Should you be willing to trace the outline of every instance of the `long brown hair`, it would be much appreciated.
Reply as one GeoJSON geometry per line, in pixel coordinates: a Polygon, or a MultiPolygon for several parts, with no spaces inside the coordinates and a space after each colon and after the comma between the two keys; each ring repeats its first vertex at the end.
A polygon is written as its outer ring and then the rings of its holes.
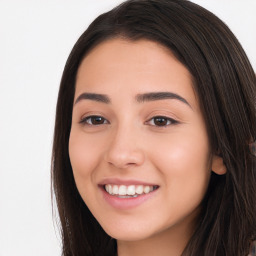
{"type": "Polygon", "coordinates": [[[68,147],[77,70],[82,60],[91,49],[107,39],[121,37],[130,40],[148,39],[159,43],[169,48],[179,61],[185,65],[192,75],[194,88],[196,92],[204,115],[212,150],[222,156],[227,169],[227,174],[220,176],[212,174],[208,190],[202,203],[202,208],[197,227],[182,255],[187,256],[209,255],[216,256],[228,255],[244,256],[248,254],[250,241],[256,238],[256,157],[250,154],[248,144],[256,138],[256,80],[255,75],[246,55],[238,41],[225,24],[212,13],[197,5],[185,0],[129,0],[108,12],[99,16],[80,37],[73,48],[67,61],[63,74],[60,86],[57,105],[52,161],[52,187],[58,209],[60,219],[63,250],[63,256],[77,256],[86,255],[91,256],[116,255],[116,241],[105,233],[82,200],[76,187],[69,158],[68,147]]]}

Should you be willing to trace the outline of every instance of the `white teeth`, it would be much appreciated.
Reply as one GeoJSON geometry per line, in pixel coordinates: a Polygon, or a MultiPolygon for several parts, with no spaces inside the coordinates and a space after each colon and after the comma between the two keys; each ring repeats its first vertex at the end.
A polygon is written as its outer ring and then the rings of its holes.
{"type": "Polygon", "coordinates": [[[127,192],[126,186],[122,185],[119,187],[119,193],[117,194],[122,195],[126,195],[126,190],[127,192]]]}
{"type": "Polygon", "coordinates": [[[143,187],[144,186],[140,185],[136,187],[136,194],[142,194],[143,192],[143,187]]]}
{"type": "Polygon", "coordinates": [[[146,194],[153,191],[158,187],[156,186],[152,186],[146,185],[148,186],[138,185],[131,185],[127,186],[123,185],[116,185],[106,184],[104,187],[107,192],[112,195],[117,195],[123,198],[136,197],[139,195],[144,194],[142,193],[146,194]]]}
{"type": "Polygon", "coordinates": [[[112,186],[110,185],[108,185],[108,193],[111,194],[112,194],[112,186]]]}
{"type": "Polygon", "coordinates": [[[114,185],[112,191],[113,194],[116,195],[119,193],[119,189],[117,185],[114,185]]]}
{"type": "Polygon", "coordinates": [[[144,193],[149,193],[150,191],[150,187],[149,186],[145,186],[144,189],[144,193]]]}
{"type": "Polygon", "coordinates": [[[135,185],[131,185],[129,186],[128,186],[127,190],[127,194],[130,195],[135,195],[135,185]]]}

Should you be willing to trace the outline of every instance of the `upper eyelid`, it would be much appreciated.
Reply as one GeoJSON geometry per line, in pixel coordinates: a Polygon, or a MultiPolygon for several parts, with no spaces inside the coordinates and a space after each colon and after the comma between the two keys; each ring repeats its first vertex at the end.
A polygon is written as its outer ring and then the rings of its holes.
{"type": "Polygon", "coordinates": [[[94,117],[100,117],[104,119],[104,121],[108,121],[106,122],[110,123],[107,119],[100,115],[87,115],[89,116],[85,116],[80,119],[79,123],[81,124],[86,123],[87,120],[94,117]]]}
{"type": "Polygon", "coordinates": [[[148,119],[148,121],[153,119],[156,118],[164,118],[170,120],[176,121],[176,119],[172,117],[170,117],[163,115],[155,115],[151,117],[148,119]]]}
{"type": "Polygon", "coordinates": [[[151,121],[151,120],[158,117],[158,118],[162,118],[167,119],[167,120],[173,122],[171,123],[176,124],[181,123],[179,121],[173,118],[160,115],[157,115],[149,119],[144,123],[147,123],[151,121]]]}
{"type": "Polygon", "coordinates": [[[99,113],[95,112],[96,113],[89,111],[91,112],[83,113],[85,114],[81,115],[80,120],[83,120],[87,118],[96,117],[101,117],[105,119],[107,119],[103,113],[99,113]]]}
{"type": "Polygon", "coordinates": [[[150,120],[157,117],[160,117],[175,121],[179,122],[179,118],[173,113],[162,113],[161,115],[161,111],[159,114],[158,111],[155,112],[157,113],[153,113],[146,119],[149,120],[150,120]]]}

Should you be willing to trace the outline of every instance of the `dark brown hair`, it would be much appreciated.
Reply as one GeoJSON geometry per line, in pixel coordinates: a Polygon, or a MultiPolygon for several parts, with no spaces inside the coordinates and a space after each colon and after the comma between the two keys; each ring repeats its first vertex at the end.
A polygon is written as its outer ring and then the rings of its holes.
{"type": "Polygon", "coordinates": [[[227,174],[220,176],[212,173],[208,190],[202,203],[202,208],[197,227],[182,255],[196,256],[200,255],[223,256],[244,256],[248,254],[250,241],[256,238],[256,176],[255,157],[250,154],[248,145],[256,136],[256,80],[254,72],[241,46],[235,37],[225,24],[213,14],[198,5],[185,0],[129,0],[108,12],[99,16],[80,37],[73,48],[67,61],[63,74],[59,91],[56,116],[52,162],[52,186],[56,201],[60,218],[63,249],[63,256],[76,256],[87,255],[91,256],[116,255],[116,241],[107,235],[90,212],[80,196],[75,184],[69,157],[68,147],[77,70],[82,60],[91,49],[107,39],[121,37],[130,40],[148,39],[159,43],[170,49],[176,57],[190,72],[193,78],[193,84],[201,106],[207,127],[212,150],[222,156],[227,169],[227,174]]]}

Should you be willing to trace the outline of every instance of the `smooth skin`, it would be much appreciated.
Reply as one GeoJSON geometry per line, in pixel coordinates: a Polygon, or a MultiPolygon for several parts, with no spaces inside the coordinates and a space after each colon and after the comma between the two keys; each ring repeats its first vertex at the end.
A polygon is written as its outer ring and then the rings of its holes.
{"type": "Polygon", "coordinates": [[[84,59],[79,68],[77,76],[71,129],[69,145],[69,153],[74,176],[78,190],[87,206],[103,228],[109,235],[117,240],[119,256],[161,255],[176,256],[180,255],[190,238],[196,224],[196,218],[200,209],[200,204],[206,192],[212,170],[219,175],[225,174],[226,170],[221,158],[211,152],[205,124],[198,100],[193,89],[191,74],[174,56],[168,49],[154,42],[146,40],[132,41],[116,38],[104,42],[94,48],[84,59]],[[140,205],[123,210],[114,207],[104,200],[99,185],[104,179],[113,178],[124,180],[136,180],[160,186],[154,195],[140,205]],[[154,92],[168,92],[179,95],[180,99],[174,98],[143,100],[138,101],[138,95],[154,92]],[[92,93],[107,96],[107,101],[84,98],[79,96],[84,93],[92,93]]]}

